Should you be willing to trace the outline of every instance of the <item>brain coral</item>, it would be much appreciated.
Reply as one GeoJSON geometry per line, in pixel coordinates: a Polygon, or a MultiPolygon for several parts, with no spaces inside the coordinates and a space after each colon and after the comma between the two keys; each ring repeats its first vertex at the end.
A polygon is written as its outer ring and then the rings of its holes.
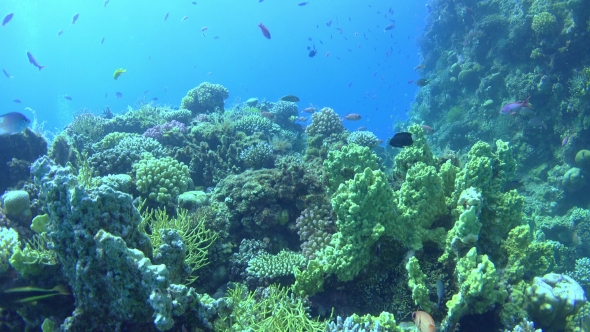
{"type": "Polygon", "coordinates": [[[224,99],[228,98],[229,94],[227,89],[221,85],[204,82],[198,86],[190,90],[181,102],[181,109],[187,109],[191,111],[193,115],[201,113],[209,113],[213,112],[217,109],[223,112],[224,108],[224,99]]]}
{"type": "Polygon", "coordinates": [[[306,129],[306,133],[311,136],[312,135],[317,135],[319,134],[328,136],[334,133],[340,133],[344,131],[344,127],[340,118],[336,112],[333,109],[325,107],[320,111],[312,115],[312,122],[306,129]]]}
{"type": "Polygon", "coordinates": [[[161,203],[166,203],[172,200],[176,200],[179,195],[187,190],[191,181],[188,166],[170,157],[166,157],[158,159],[154,158],[151,154],[144,154],[141,160],[134,165],[136,172],[136,179],[137,189],[143,194],[147,194],[151,200],[161,203]]]}

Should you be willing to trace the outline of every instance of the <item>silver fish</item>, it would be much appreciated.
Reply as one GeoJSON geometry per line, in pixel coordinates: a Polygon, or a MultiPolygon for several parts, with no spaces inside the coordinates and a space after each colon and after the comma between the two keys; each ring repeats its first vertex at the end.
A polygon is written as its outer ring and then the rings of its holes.
{"type": "Polygon", "coordinates": [[[0,136],[17,134],[21,132],[27,128],[31,121],[27,117],[20,113],[16,112],[11,112],[0,116],[0,136]]]}

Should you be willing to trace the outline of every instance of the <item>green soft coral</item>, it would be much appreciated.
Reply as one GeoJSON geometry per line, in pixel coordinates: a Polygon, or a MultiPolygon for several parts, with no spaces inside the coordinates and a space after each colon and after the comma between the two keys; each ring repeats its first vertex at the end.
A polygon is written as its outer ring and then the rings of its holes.
{"type": "Polygon", "coordinates": [[[447,214],[443,183],[436,171],[436,168],[421,162],[418,162],[407,171],[406,181],[403,183],[398,195],[398,204],[397,209],[400,213],[399,220],[391,225],[391,231],[387,233],[398,239],[405,245],[413,249],[421,249],[424,241],[432,241],[436,243],[442,248],[446,233],[443,228],[432,229],[431,227],[436,220],[441,216],[447,214]]]}
{"type": "Polygon", "coordinates": [[[324,169],[328,175],[329,185],[329,192],[335,192],[341,184],[350,179],[357,173],[362,173],[367,167],[373,170],[378,170],[379,166],[378,162],[379,158],[373,153],[369,147],[366,147],[355,144],[352,144],[343,146],[341,150],[334,150],[329,152],[327,159],[323,162],[324,169]]]}
{"type": "Polygon", "coordinates": [[[406,172],[415,164],[419,162],[425,163],[427,165],[432,166],[436,166],[436,160],[429,146],[422,127],[420,125],[414,124],[408,130],[412,135],[413,141],[412,145],[404,148],[395,158],[394,173],[397,177],[402,179],[406,177],[406,172]]]}
{"type": "Polygon", "coordinates": [[[367,167],[362,173],[356,174],[354,178],[341,185],[331,199],[333,209],[337,216],[337,226],[339,231],[333,235],[330,244],[317,253],[317,258],[309,262],[307,270],[295,273],[296,279],[295,290],[299,294],[313,295],[322,288],[323,277],[335,273],[340,281],[351,281],[365,266],[371,258],[371,247],[386,231],[394,222],[394,212],[395,206],[393,192],[389,185],[385,174],[379,170],[374,171],[367,167]]]}
{"type": "Polygon", "coordinates": [[[498,275],[495,266],[489,259],[487,255],[477,255],[477,251],[475,247],[470,249],[464,257],[460,258],[456,266],[455,272],[459,288],[459,292],[453,295],[451,300],[447,301],[448,315],[443,321],[442,325],[446,328],[454,327],[463,315],[468,313],[475,314],[481,314],[492,309],[495,303],[503,303],[508,294],[506,290],[497,287],[498,279],[498,275]]]}
{"type": "Polygon", "coordinates": [[[422,271],[418,261],[413,255],[408,261],[406,265],[406,269],[408,272],[408,285],[412,292],[412,298],[417,306],[418,306],[423,310],[427,312],[432,312],[432,305],[429,299],[427,283],[427,277],[422,271]]]}
{"type": "Polygon", "coordinates": [[[528,225],[521,225],[513,229],[509,232],[508,237],[502,245],[502,248],[506,253],[508,257],[508,262],[504,272],[505,277],[512,283],[516,283],[522,280],[525,272],[528,271],[535,275],[543,275],[551,270],[555,265],[555,254],[554,246],[548,242],[533,241],[533,236],[528,225]]]}

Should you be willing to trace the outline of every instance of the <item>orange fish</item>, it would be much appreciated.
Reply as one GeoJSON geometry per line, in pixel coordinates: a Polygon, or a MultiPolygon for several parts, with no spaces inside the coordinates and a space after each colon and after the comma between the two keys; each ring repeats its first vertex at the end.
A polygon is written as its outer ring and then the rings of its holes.
{"type": "Polygon", "coordinates": [[[412,313],[412,318],[419,332],[436,332],[436,327],[433,318],[427,313],[423,311],[416,311],[412,313]]]}

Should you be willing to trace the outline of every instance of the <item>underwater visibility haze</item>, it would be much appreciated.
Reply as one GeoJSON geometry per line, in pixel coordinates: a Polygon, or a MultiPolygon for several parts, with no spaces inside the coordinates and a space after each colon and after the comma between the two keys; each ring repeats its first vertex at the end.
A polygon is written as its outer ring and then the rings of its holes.
{"type": "Polygon", "coordinates": [[[265,0],[137,1],[105,0],[52,2],[5,0],[0,4],[0,297],[0,331],[352,331],[500,331],[590,331],[590,306],[585,292],[590,285],[590,0],[555,0],[287,1],[265,0]]]}

